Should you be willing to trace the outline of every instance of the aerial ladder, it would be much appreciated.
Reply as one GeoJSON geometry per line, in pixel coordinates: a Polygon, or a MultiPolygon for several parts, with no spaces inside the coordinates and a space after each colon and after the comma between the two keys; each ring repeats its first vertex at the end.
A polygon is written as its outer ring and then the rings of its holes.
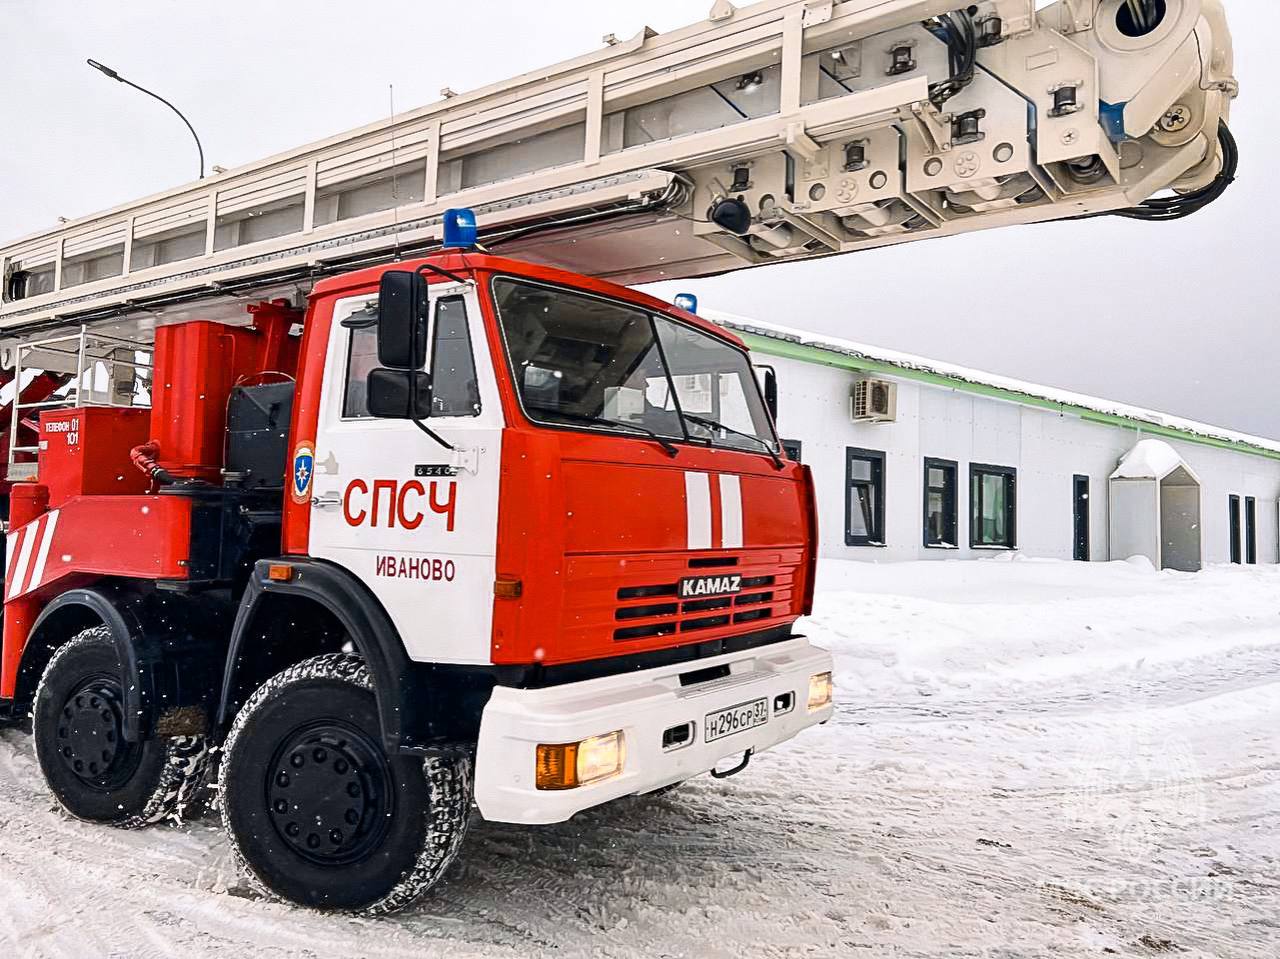
{"type": "Polygon", "coordinates": [[[704,276],[995,227],[1108,215],[1160,221],[1188,216],[1218,197],[1235,176],[1238,154],[1226,120],[1238,87],[1222,0],[1062,0],[1037,10],[1036,0],[984,0],[957,11],[954,0],[769,0],[743,7],[717,0],[704,21],[664,35],[645,29],[627,41],[610,36],[596,52],[466,94],[446,90],[435,104],[91,216],[0,246],[0,364],[6,372],[8,480],[27,478],[34,470],[32,414],[54,406],[147,404],[149,352],[156,326],[195,317],[244,324],[248,304],[300,305],[313,284],[326,276],[439,248],[446,210],[474,209],[486,247],[504,254],[626,284],[704,276]]]}

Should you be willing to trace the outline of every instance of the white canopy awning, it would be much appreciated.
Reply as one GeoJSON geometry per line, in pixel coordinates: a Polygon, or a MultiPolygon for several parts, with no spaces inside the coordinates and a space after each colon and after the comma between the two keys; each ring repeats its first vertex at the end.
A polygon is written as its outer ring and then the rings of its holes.
{"type": "Polygon", "coordinates": [[[1165,441],[1154,439],[1144,439],[1139,442],[1122,458],[1118,468],[1112,475],[1111,479],[1147,480],[1161,481],[1180,470],[1186,473],[1189,478],[1198,485],[1200,479],[1175,449],[1165,441]]]}

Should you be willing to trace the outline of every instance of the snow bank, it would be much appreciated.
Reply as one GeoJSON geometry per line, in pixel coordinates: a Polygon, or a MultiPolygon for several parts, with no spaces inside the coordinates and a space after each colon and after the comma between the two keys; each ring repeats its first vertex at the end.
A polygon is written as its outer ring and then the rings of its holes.
{"type": "Polygon", "coordinates": [[[821,565],[815,614],[805,630],[836,652],[840,693],[848,702],[867,697],[899,703],[980,686],[986,695],[997,697],[1023,681],[1061,679],[1179,661],[1244,646],[1273,644],[1280,638],[1280,566],[1211,567],[1200,573],[1157,572],[1146,558],[1108,563],[1070,563],[1005,554],[995,558],[962,563],[927,562],[880,564],[830,560],[821,565]]]}

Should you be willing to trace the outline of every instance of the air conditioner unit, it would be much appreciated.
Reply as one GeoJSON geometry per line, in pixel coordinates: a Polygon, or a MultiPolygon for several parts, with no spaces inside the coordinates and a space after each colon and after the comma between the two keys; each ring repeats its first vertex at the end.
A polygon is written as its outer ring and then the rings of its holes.
{"type": "Polygon", "coordinates": [[[856,422],[892,422],[896,420],[896,398],[897,385],[887,381],[875,379],[862,379],[855,384],[851,400],[851,409],[852,419],[856,422]]]}

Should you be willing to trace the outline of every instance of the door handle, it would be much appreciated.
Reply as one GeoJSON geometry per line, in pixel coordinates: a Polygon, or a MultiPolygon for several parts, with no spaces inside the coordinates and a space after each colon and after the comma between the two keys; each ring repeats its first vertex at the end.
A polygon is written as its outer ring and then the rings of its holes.
{"type": "Polygon", "coordinates": [[[313,496],[311,503],[312,507],[318,509],[325,509],[341,505],[341,497],[336,494],[325,496],[313,496]]]}

